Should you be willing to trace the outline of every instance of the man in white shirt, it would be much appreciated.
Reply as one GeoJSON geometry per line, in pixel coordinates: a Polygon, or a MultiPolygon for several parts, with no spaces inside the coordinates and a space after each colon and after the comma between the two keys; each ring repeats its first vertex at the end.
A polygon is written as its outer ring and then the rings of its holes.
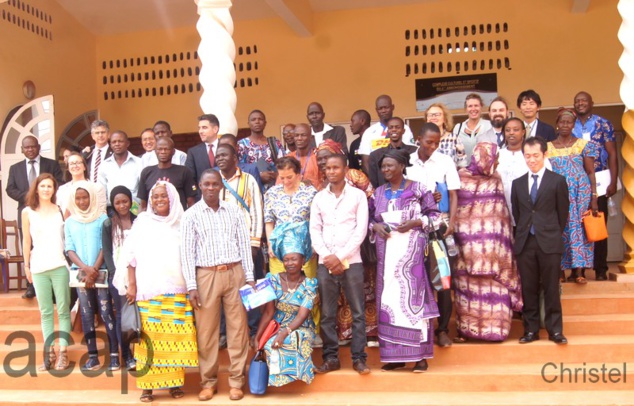
{"type": "Polygon", "coordinates": [[[311,126],[311,131],[314,143],[311,148],[315,148],[321,144],[324,140],[329,139],[340,143],[346,155],[348,151],[346,133],[344,128],[340,126],[334,126],[324,123],[325,113],[320,103],[314,102],[309,104],[307,111],[307,118],[311,126]]]}
{"type": "Polygon", "coordinates": [[[317,275],[321,306],[320,328],[323,341],[323,364],[314,370],[321,374],[340,369],[338,337],[336,327],[338,300],[343,289],[352,313],[352,333],[351,352],[354,368],[361,376],[371,372],[366,363],[367,355],[365,351],[366,342],[365,317],[364,267],[361,261],[360,247],[367,233],[368,221],[368,209],[367,198],[364,192],[348,184],[345,178],[347,170],[347,159],[345,155],[334,155],[327,159],[325,173],[330,185],[315,195],[311,205],[310,224],[310,232],[313,248],[319,256],[317,275]]]}
{"type": "MultiPolygon", "coordinates": [[[[386,95],[381,95],[376,99],[375,108],[380,121],[370,126],[363,134],[361,142],[359,147],[358,154],[362,156],[363,166],[364,173],[368,174],[369,157],[370,153],[380,148],[385,147],[390,143],[388,132],[388,122],[393,116],[395,107],[390,96],[386,95]]],[[[408,125],[405,125],[405,131],[402,138],[404,143],[410,145],[415,145],[415,141],[411,130],[408,125]]]]}
{"type": "MultiPolygon", "coordinates": [[[[155,136],[156,140],[162,137],[168,137],[172,140],[172,132],[170,124],[166,121],[160,120],[155,123],[153,129],[155,136]]],[[[154,165],[158,165],[158,158],[155,151],[152,153],[144,154],[143,158],[142,163],[143,168],[154,165]]],[[[187,154],[181,150],[175,149],[174,157],[173,155],[172,160],[172,164],[177,165],[185,166],[187,154]]]]}
{"type": "Polygon", "coordinates": [[[112,151],[109,146],[110,129],[108,123],[103,120],[94,120],[91,125],[91,135],[96,144],[91,147],[86,147],[82,152],[83,157],[87,160],[88,166],[87,170],[89,174],[88,179],[94,182],[98,181],[99,168],[106,158],[112,155],[112,151]]]}
{"type": "MultiPolygon", "coordinates": [[[[128,151],[130,143],[127,134],[123,131],[119,130],[112,133],[110,140],[110,144],[113,154],[104,160],[99,171],[98,182],[102,184],[106,190],[108,205],[110,202],[110,192],[117,186],[126,186],[131,192],[134,200],[138,207],[139,201],[137,196],[140,174],[142,170],[140,159],[128,151]]],[[[109,205],[108,210],[110,215],[113,208],[109,205]]]]}
{"type": "MultiPolygon", "coordinates": [[[[441,195],[437,190],[437,183],[444,183],[447,187],[449,194],[449,213],[442,213],[446,223],[446,229],[443,238],[453,234],[455,223],[455,216],[457,209],[457,193],[460,188],[460,180],[453,159],[437,151],[440,142],[441,132],[438,126],[433,123],[425,123],[418,136],[419,150],[409,156],[412,166],[407,168],[407,178],[423,184],[427,190],[432,191],[437,202],[441,201],[441,195]]],[[[452,305],[451,290],[437,291],[437,301],[440,314],[438,321],[438,327],[435,331],[439,347],[449,347],[452,343],[448,335],[449,330],[448,326],[452,311],[452,305]]],[[[430,272],[430,263],[426,257],[426,270],[430,272]]]]}
{"type": "Polygon", "coordinates": [[[548,142],[556,140],[556,134],[554,128],[545,122],[538,120],[538,114],[542,104],[539,94],[533,90],[527,90],[520,93],[517,100],[517,105],[524,119],[527,140],[529,137],[539,136],[543,138],[548,142]]]}
{"type": "Polygon", "coordinates": [[[142,162],[149,159],[149,155],[153,154],[156,144],[156,136],[151,128],[147,128],[142,131],[140,136],[142,145],[145,152],[141,157],[142,162]]]}

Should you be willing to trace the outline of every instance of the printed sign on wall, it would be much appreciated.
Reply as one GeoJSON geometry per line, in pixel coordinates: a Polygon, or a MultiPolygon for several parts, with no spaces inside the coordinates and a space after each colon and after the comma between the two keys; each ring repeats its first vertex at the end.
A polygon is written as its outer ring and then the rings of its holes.
{"type": "Polygon", "coordinates": [[[491,73],[489,74],[463,75],[459,76],[442,77],[426,79],[417,79],[415,83],[416,91],[416,105],[417,111],[425,111],[432,103],[443,103],[451,110],[460,110],[464,108],[465,97],[471,93],[478,93],[482,98],[486,107],[497,95],[497,73],[491,73]]]}

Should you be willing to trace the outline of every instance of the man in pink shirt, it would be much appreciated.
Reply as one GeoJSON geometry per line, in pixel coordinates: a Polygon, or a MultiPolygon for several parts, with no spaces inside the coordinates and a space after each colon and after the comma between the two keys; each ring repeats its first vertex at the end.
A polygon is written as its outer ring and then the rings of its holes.
{"type": "Polygon", "coordinates": [[[327,159],[325,172],[329,185],[324,189],[315,195],[311,206],[310,233],[314,250],[319,256],[319,264],[317,275],[321,306],[320,328],[323,341],[323,364],[315,369],[316,373],[326,373],[340,369],[338,338],[336,330],[336,321],[338,302],[342,288],[350,306],[352,314],[352,331],[351,352],[354,370],[363,375],[371,373],[366,364],[367,355],[365,351],[366,342],[365,317],[364,271],[360,253],[360,247],[367,233],[368,223],[368,211],[367,198],[364,192],[348,184],[345,179],[347,169],[347,158],[343,155],[334,155],[327,159]]]}

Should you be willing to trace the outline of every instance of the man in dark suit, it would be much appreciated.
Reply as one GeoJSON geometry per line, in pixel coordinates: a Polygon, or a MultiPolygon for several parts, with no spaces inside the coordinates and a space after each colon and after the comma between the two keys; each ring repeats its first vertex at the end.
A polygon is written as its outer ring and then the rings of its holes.
{"type": "Polygon", "coordinates": [[[331,126],[325,123],[324,124],[325,113],[320,103],[314,102],[309,104],[307,111],[307,118],[311,126],[311,131],[313,138],[313,143],[312,147],[314,148],[318,146],[326,139],[331,139],[341,144],[343,150],[346,156],[348,152],[347,139],[346,133],[344,128],[340,126],[331,126]]]}
{"type": "Polygon", "coordinates": [[[95,145],[87,147],[81,152],[88,165],[89,180],[90,180],[96,183],[98,179],[99,168],[106,158],[110,157],[113,153],[109,145],[110,131],[109,124],[103,120],[94,120],[91,125],[91,135],[95,143],[95,145]]]}
{"type": "Polygon", "coordinates": [[[526,130],[526,138],[537,136],[541,137],[547,141],[547,142],[554,141],[557,136],[553,127],[546,123],[538,120],[537,116],[542,104],[539,94],[533,90],[527,90],[520,93],[517,100],[517,106],[524,117],[524,121],[526,130]]]}
{"type": "MultiPolygon", "coordinates": [[[[214,114],[204,114],[198,118],[198,132],[202,142],[188,150],[185,165],[191,171],[194,176],[195,185],[199,183],[203,172],[208,169],[215,167],[215,155],[218,144],[219,120],[214,114]]],[[[200,200],[200,193],[197,199],[200,200]]]]}
{"type": "Polygon", "coordinates": [[[539,299],[540,281],[544,291],[545,313],[545,323],[550,340],[558,344],[567,344],[567,340],[563,334],[562,311],[559,289],[559,282],[561,259],[564,248],[562,236],[568,218],[569,204],[569,195],[566,181],[564,177],[544,168],[544,161],[548,143],[541,137],[532,137],[523,142],[523,151],[529,172],[513,181],[511,194],[512,210],[516,225],[514,251],[517,258],[522,284],[522,292],[524,304],[523,315],[525,334],[520,338],[519,343],[529,343],[539,339],[539,299]]]}
{"type": "MultiPolygon", "coordinates": [[[[20,239],[22,236],[21,215],[22,211],[25,206],[25,198],[33,181],[42,173],[51,173],[60,185],[63,183],[63,173],[57,161],[40,156],[40,146],[37,138],[33,136],[26,136],[22,141],[21,150],[26,159],[15,164],[10,167],[9,176],[6,189],[7,195],[14,200],[18,202],[18,222],[20,230],[20,239]]],[[[22,298],[32,298],[36,295],[32,284],[27,282],[27,289],[22,298]]]]}

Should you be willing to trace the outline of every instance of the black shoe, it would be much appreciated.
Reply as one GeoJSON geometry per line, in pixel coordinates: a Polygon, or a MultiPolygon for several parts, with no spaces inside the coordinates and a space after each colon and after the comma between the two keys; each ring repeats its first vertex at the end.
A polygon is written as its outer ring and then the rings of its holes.
{"type": "Polygon", "coordinates": [[[366,364],[364,360],[358,359],[353,362],[353,369],[359,373],[361,375],[365,375],[370,373],[371,371],[369,367],[366,364]]]}
{"type": "Polygon", "coordinates": [[[539,334],[538,332],[527,332],[519,339],[519,343],[522,344],[530,343],[534,341],[536,341],[540,339],[539,334]]]}
{"type": "Polygon", "coordinates": [[[391,371],[405,367],[405,363],[387,363],[380,369],[383,371],[391,371]]]}
{"type": "Polygon", "coordinates": [[[565,336],[561,333],[556,333],[552,335],[549,335],[549,340],[561,345],[566,345],[568,342],[565,336]]]}
{"type": "Polygon", "coordinates": [[[597,272],[595,278],[596,281],[604,281],[608,280],[607,275],[605,272],[597,272]]]}
{"type": "Polygon", "coordinates": [[[341,368],[340,361],[337,359],[332,358],[334,359],[329,359],[324,362],[321,366],[317,367],[314,368],[314,372],[318,374],[323,374],[334,371],[338,370],[341,368]]]}
{"type": "Polygon", "coordinates": [[[28,286],[25,292],[22,296],[23,299],[31,299],[35,297],[36,295],[33,286],[30,286],[29,288],[28,286]]]}
{"type": "Polygon", "coordinates": [[[412,372],[417,373],[422,373],[428,370],[428,364],[426,360],[424,359],[418,362],[417,362],[413,368],[412,372]]]}

